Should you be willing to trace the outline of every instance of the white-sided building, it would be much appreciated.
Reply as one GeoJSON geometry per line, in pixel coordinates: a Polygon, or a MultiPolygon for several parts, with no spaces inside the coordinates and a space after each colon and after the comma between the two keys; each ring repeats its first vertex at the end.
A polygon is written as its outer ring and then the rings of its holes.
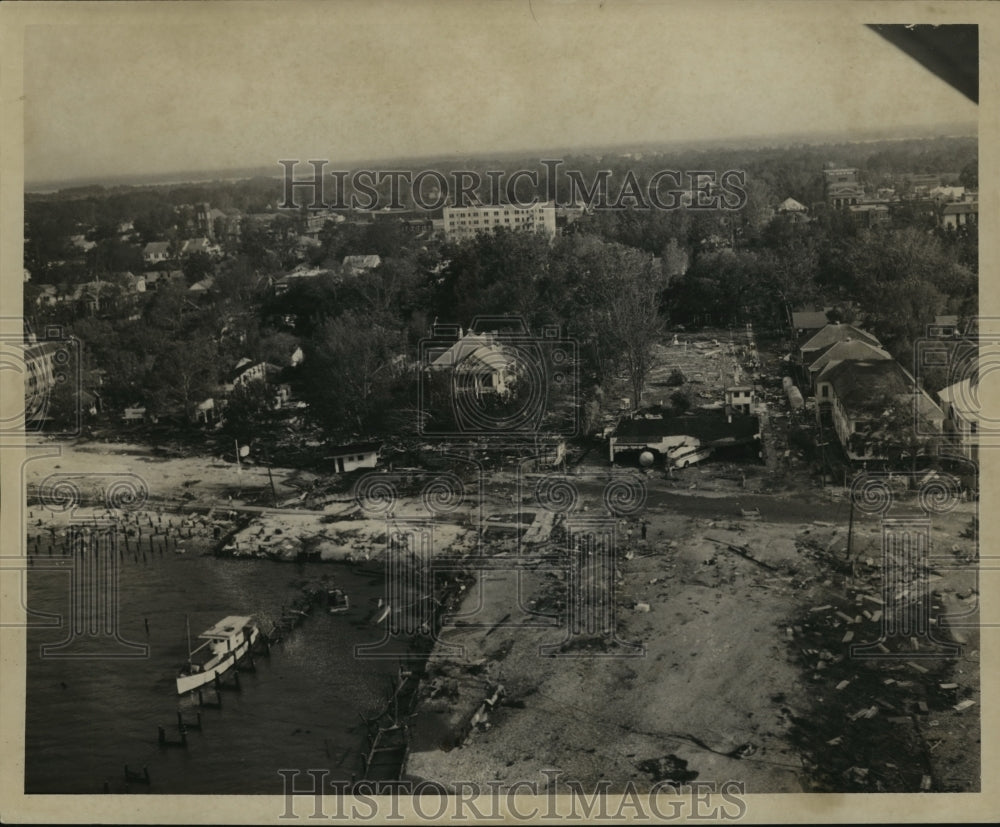
{"type": "Polygon", "coordinates": [[[937,395],[946,419],[946,432],[951,438],[954,445],[963,456],[974,461],[978,461],[978,450],[980,407],[978,403],[978,377],[967,377],[940,390],[937,395]]]}
{"type": "Polygon", "coordinates": [[[543,233],[550,239],[556,235],[556,217],[554,204],[537,204],[530,206],[522,206],[504,204],[492,206],[477,206],[455,207],[447,206],[443,208],[443,227],[448,240],[462,240],[474,237],[477,233],[502,228],[532,232],[543,233]]]}
{"type": "Polygon", "coordinates": [[[377,466],[382,443],[374,442],[359,443],[361,442],[336,447],[328,454],[326,458],[333,461],[338,473],[348,473],[357,469],[373,468],[377,466]]]}

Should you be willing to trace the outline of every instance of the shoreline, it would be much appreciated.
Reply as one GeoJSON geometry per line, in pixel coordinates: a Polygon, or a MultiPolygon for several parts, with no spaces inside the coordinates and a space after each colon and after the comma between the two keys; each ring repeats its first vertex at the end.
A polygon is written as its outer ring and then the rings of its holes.
{"type": "MultiPolygon", "coordinates": [[[[197,531],[207,538],[221,524],[213,546],[220,557],[336,562],[384,571],[390,530],[415,522],[434,529],[433,557],[453,573],[435,594],[450,605],[437,605],[432,647],[419,653],[412,721],[396,719],[375,731],[404,729],[404,779],[512,784],[553,768],[586,784],[607,781],[616,786],[693,776],[704,782],[743,778],[750,792],[803,792],[822,779],[804,763],[808,753],[838,748],[806,739],[795,729],[802,720],[819,729],[821,713],[869,683],[852,679],[845,691],[826,685],[839,668],[818,667],[799,652],[803,612],[830,603],[850,612],[849,578],[838,570],[846,553],[849,513],[841,492],[796,503],[790,513],[781,513],[788,495],[747,494],[741,499],[774,503],[757,519],[743,518],[722,500],[740,501],[740,492],[675,491],[650,479],[650,492],[639,512],[619,521],[609,608],[616,624],[610,643],[599,634],[566,636],[569,553],[555,539],[553,515],[529,500],[517,501],[513,475],[497,474],[475,511],[484,522],[474,523],[466,506],[435,520],[417,496],[400,497],[391,515],[362,513],[352,497],[338,497],[321,511],[260,505],[260,499],[274,496],[266,471],[243,471],[234,489],[235,470],[205,456],[151,462],[143,478],[149,492],[132,523],[145,519],[139,541],[166,545],[182,531],[197,531]],[[822,688],[826,701],[818,708],[813,696],[822,688]],[[749,755],[732,757],[748,744],[749,755]]],[[[936,581],[935,592],[951,611],[970,598],[966,581],[977,540],[964,528],[979,507],[973,500],[935,519],[933,542],[951,546],[961,567],[936,581]]],[[[965,767],[959,728],[933,703],[915,744],[931,733],[940,746],[929,759],[934,787],[978,786],[978,776],[945,773],[944,757],[965,767]]],[[[134,474],[138,459],[119,446],[111,451],[98,446],[94,452],[72,447],[49,460],[63,476],[134,474]],[[95,473],[95,453],[108,460],[95,473]]],[[[861,576],[877,584],[880,534],[876,520],[858,514],[852,523],[861,576]]],[[[606,470],[576,474],[580,516],[600,516],[606,470]]],[[[968,678],[959,680],[963,700],[978,699],[977,638],[969,634],[968,678]]],[[[47,512],[47,530],[101,514],[98,507],[80,505],[77,511],[47,512]]],[[[831,790],[873,789],[875,775],[854,774],[824,782],[831,790]]],[[[295,488],[286,484],[297,472],[272,468],[279,498],[295,488]]],[[[977,704],[963,715],[978,724],[977,704]]]]}

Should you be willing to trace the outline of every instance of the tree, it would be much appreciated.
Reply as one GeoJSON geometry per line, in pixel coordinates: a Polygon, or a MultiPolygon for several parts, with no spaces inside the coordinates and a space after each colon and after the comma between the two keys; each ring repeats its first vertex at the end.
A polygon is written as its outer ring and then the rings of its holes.
{"type": "Polygon", "coordinates": [[[260,360],[284,367],[290,365],[290,358],[300,343],[298,338],[292,334],[284,331],[264,331],[257,348],[257,354],[260,360]]]}
{"type": "Polygon", "coordinates": [[[215,270],[215,263],[211,255],[206,252],[199,251],[185,257],[182,267],[187,283],[191,285],[202,280],[208,276],[213,275],[215,270]]]}
{"type": "Polygon", "coordinates": [[[617,301],[613,303],[612,322],[618,332],[618,344],[623,365],[631,387],[633,410],[639,407],[646,379],[652,364],[652,347],[663,334],[664,325],[658,311],[662,285],[654,279],[651,264],[630,251],[623,258],[617,301]]]}
{"type": "Polygon", "coordinates": [[[152,369],[146,377],[146,398],[153,410],[160,414],[178,412],[188,419],[193,419],[196,405],[210,395],[217,385],[217,357],[214,347],[204,340],[180,341],[169,339],[155,360],[152,369]]]}
{"type": "Polygon", "coordinates": [[[325,321],[310,344],[303,366],[303,391],[310,404],[310,410],[329,434],[341,436],[370,432],[378,428],[388,413],[395,366],[402,349],[402,335],[379,317],[348,311],[337,318],[325,321]]]}
{"type": "Polygon", "coordinates": [[[269,416],[271,409],[270,392],[265,382],[253,381],[242,385],[233,391],[225,408],[223,430],[228,434],[244,444],[248,443],[259,435],[269,416]]]}
{"type": "Polygon", "coordinates": [[[969,189],[978,189],[978,156],[971,160],[963,167],[959,176],[959,180],[962,186],[969,189]]]}
{"type": "Polygon", "coordinates": [[[570,335],[577,340],[585,366],[599,384],[609,379],[623,369],[633,390],[634,405],[638,405],[651,362],[652,346],[662,333],[663,323],[659,311],[665,280],[662,268],[655,267],[651,255],[622,245],[606,243],[594,237],[575,236],[557,251],[560,259],[552,269],[558,270],[565,297],[562,301],[570,335]]]}
{"type": "Polygon", "coordinates": [[[539,298],[539,288],[545,277],[550,255],[549,242],[543,235],[498,228],[490,233],[481,233],[473,239],[451,246],[443,253],[448,262],[436,295],[436,309],[441,318],[470,322],[476,315],[506,315],[521,316],[532,329],[556,320],[551,303],[539,298]]]}
{"type": "Polygon", "coordinates": [[[912,359],[912,343],[925,334],[935,316],[952,307],[956,313],[959,307],[974,308],[977,283],[975,273],[958,262],[958,248],[949,246],[934,234],[908,228],[903,230],[881,229],[862,232],[856,238],[846,240],[835,254],[827,258],[825,280],[842,284],[844,293],[857,301],[864,310],[864,321],[896,358],[905,363],[912,359]]]}

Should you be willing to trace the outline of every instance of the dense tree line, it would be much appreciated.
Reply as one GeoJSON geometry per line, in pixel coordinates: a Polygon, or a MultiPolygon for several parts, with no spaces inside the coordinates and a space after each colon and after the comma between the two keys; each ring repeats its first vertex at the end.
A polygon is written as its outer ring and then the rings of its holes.
{"type": "MultiPolygon", "coordinates": [[[[577,345],[583,409],[622,380],[638,405],[652,345],[667,328],[753,324],[764,331],[783,329],[793,308],[835,306],[841,318],[868,326],[905,366],[914,343],[938,313],[971,317],[977,311],[977,239],[974,227],[960,232],[938,230],[935,216],[897,211],[888,225],[863,229],[846,213],[822,206],[822,164],[831,159],[860,167],[871,182],[906,172],[954,170],[968,183],[975,174],[975,141],[954,140],[734,151],[719,149],[628,159],[586,156],[566,160],[566,166],[591,171],[607,167],[621,177],[629,167],[643,174],[661,167],[747,169],[747,201],[740,210],[598,210],[579,219],[551,242],[541,236],[499,230],[459,243],[415,233],[400,221],[328,221],[307,261],[325,271],[281,291],[274,284],[299,258],[295,248],[297,215],[288,214],[269,230],[247,226],[238,247],[220,261],[193,255],[183,265],[184,278],[114,312],[35,306],[36,286],[25,284],[26,313],[37,326],[61,320],[85,343],[86,376],[102,370],[101,399],[109,411],[140,401],[155,411],[191,414],[243,358],[287,367],[289,352],[301,345],[306,361],[286,376],[309,404],[309,414],[333,439],[404,432],[417,425],[416,356],[421,341],[432,335],[435,321],[468,327],[476,316],[521,318],[531,333],[552,327],[577,345]],[[788,195],[812,207],[809,223],[774,213],[773,206],[788,195]],[[379,254],[381,265],[360,275],[343,270],[344,256],[379,254]],[[195,296],[187,287],[212,275],[212,290],[195,296]]],[[[280,182],[264,179],[239,184],[194,186],[28,198],[26,261],[68,259],[56,269],[67,288],[96,276],[113,283],[125,270],[139,271],[138,246],[121,241],[117,223],[130,221],[142,238],[168,233],[184,217],[178,207],[201,200],[248,211],[273,206],[280,182]],[[68,239],[86,224],[94,245],[83,257],[70,252],[68,239]]],[[[236,396],[228,427],[242,435],[266,412],[267,401],[249,392],[236,396]]]]}

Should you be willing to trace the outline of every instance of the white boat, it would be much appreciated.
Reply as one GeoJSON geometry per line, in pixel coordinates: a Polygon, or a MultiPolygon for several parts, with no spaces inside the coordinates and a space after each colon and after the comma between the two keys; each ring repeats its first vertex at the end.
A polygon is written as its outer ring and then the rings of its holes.
{"type": "Polygon", "coordinates": [[[227,616],[197,637],[205,642],[191,651],[189,634],[189,662],[177,678],[177,691],[180,695],[210,683],[233,668],[250,650],[260,636],[260,631],[250,616],[227,616]],[[195,660],[195,655],[201,652],[204,660],[195,660]]]}

